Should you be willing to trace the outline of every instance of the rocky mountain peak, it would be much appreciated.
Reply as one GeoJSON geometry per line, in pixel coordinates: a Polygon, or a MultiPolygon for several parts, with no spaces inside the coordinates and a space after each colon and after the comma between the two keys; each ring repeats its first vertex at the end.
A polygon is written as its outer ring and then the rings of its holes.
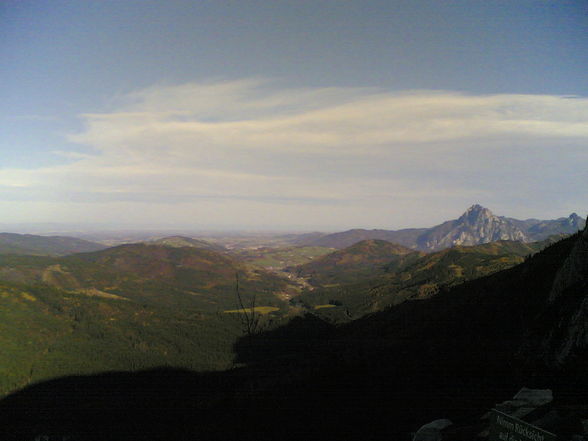
{"type": "Polygon", "coordinates": [[[480,222],[481,221],[488,220],[496,217],[490,210],[478,204],[474,204],[466,210],[458,220],[458,221],[465,222],[472,225],[480,222]]]}
{"type": "Polygon", "coordinates": [[[570,226],[580,228],[581,223],[583,220],[578,214],[574,212],[568,216],[567,221],[570,226]]]}
{"type": "Polygon", "coordinates": [[[469,246],[501,240],[528,241],[528,237],[521,229],[506,218],[496,216],[488,209],[478,204],[474,204],[465,211],[458,219],[446,222],[438,226],[432,228],[420,237],[418,245],[420,249],[436,250],[460,245],[469,246]]]}
{"type": "Polygon", "coordinates": [[[482,206],[478,204],[474,204],[468,208],[464,214],[473,213],[479,214],[480,213],[490,213],[491,215],[491,211],[485,207],[482,206]]]}

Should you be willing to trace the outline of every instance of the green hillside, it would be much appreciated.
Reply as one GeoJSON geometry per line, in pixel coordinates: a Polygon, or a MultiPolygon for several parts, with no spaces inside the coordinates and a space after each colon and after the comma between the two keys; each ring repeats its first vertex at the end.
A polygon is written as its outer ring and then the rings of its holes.
{"type": "Polygon", "coordinates": [[[200,371],[227,369],[233,365],[233,344],[246,333],[242,314],[230,314],[225,311],[238,312],[240,304],[236,294],[236,279],[238,274],[240,295],[246,308],[255,299],[255,310],[259,315],[259,330],[278,324],[286,315],[288,305],[282,297],[293,289],[284,279],[261,269],[249,270],[233,258],[208,249],[162,245],[131,244],[93,252],[60,257],[4,255],[0,257],[0,395],[36,381],[66,375],[94,373],[115,370],[130,371],[161,366],[170,366],[200,371]]]}
{"type": "Polygon", "coordinates": [[[240,272],[240,287],[245,297],[256,296],[258,306],[283,306],[279,296],[290,289],[288,283],[282,278],[261,269],[250,271],[234,259],[211,250],[189,247],[178,248],[174,247],[140,244],[132,244],[115,247],[92,253],[86,253],[57,258],[22,256],[0,256],[0,280],[22,283],[41,283],[71,292],[97,296],[115,296],[155,305],[177,308],[186,308],[210,312],[216,312],[235,308],[235,275],[240,272]]]}

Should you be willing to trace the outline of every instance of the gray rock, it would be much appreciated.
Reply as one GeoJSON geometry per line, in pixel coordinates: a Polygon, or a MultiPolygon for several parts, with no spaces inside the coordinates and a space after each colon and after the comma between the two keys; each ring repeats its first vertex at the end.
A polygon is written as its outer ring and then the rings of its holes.
{"type": "Polygon", "coordinates": [[[553,431],[562,420],[561,416],[557,409],[553,409],[548,412],[539,418],[532,421],[531,422],[532,425],[536,426],[548,431],[553,431]]]}
{"type": "Polygon", "coordinates": [[[524,401],[528,406],[535,407],[539,407],[549,403],[553,400],[553,395],[552,390],[548,389],[531,389],[524,387],[513,397],[513,400],[524,401]]]}
{"type": "Polygon", "coordinates": [[[517,418],[521,418],[529,414],[539,407],[543,406],[553,401],[553,394],[551,390],[547,389],[531,389],[523,387],[512,399],[496,405],[496,409],[517,418]]]}
{"type": "Polygon", "coordinates": [[[431,422],[422,426],[415,434],[412,441],[442,441],[442,431],[453,424],[450,420],[446,419],[439,419],[431,422]]]}

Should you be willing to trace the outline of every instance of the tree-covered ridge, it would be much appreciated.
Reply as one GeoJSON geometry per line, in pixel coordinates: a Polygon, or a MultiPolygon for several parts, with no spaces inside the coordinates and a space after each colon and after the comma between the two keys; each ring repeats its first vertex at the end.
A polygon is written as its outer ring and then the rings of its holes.
{"type": "Polygon", "coordinates": [[[241,288],[245,296],[256,296],[259,305],[280,306],[284,302],[278,298],[280,294],[291,289],[284,279],[260,269],[250,270],[231,257],[211,250],[192,247],[175,247],[141,244],[129,244],[91,253],[84,253],[58,258],[51,258],[20,256],[0,256],[0,279],[20,283],[40,283],[73,292],[93,290],[137,301],[164,306],[196,309],[213,312],[235,308],[235,279],[237,273],[241,273],[241,288]]]}
{"type": "Polygon", "coordinates": [[[208,249],[147,244],[129,244],[94,252],[58,257],[11,255],[0,255],[0,345],[3,350],[0,356],[0,395],[33,382],[64,375],[82,374],[116,370],[130,371],[160,366],[180,367],[199,371],[225,369],[232,365],[233,355],[232,346],[244,332],[241,314],[226,313],[241,308],[236,293],[237,278],[243,303],[247,308],[254,299],[256,307],[266,313],[261,319],[261,328],[284,317],[288,307],[285,297],[293,289],[286,280],[261,269],[250,269],[230,256],[208,249]]]}
{"type": "Polygon", "coordinates": [[[147,244],[160,245],[179,248],[184,247],[193,247],[207,249],[217,251],[224,251],[225,248],[207,241],[184,236],[169,236],[158,239],[155,239],[151,241],[147,242],[147,244]]]}
{"type": "Polygon", "coordinates": [[[336,251],[318,258],[306,264],[288,269],[298,277],[304,277],[314,286],[337,285],[344,283],[350,283],[383,274],[388,271],[390,267],[399,267],[407,264],[423,256],[425,254],[400,245],[381,240],[364,240],[344,249],[336,251]]]}

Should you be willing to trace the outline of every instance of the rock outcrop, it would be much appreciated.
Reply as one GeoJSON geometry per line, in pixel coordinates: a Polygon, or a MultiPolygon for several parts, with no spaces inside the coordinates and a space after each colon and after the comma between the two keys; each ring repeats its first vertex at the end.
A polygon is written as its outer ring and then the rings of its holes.
{"type": "Polygon", "coordinates": [[[553,392],[549,389],[531,389],[524,387],[511,399],[496,405],[496,409],[519,419],[524,417],[530,414],[538,408],[547,405],[553,401],[553,392]]]}
{"type": "Polygon", "coordinates": [[[453,424],[451,420],[445,419],[439,419],[431,422],[420,427],[413,437],[413,441],[441,441],[443,438],[443,430],[447,428],[453,424]]]}

